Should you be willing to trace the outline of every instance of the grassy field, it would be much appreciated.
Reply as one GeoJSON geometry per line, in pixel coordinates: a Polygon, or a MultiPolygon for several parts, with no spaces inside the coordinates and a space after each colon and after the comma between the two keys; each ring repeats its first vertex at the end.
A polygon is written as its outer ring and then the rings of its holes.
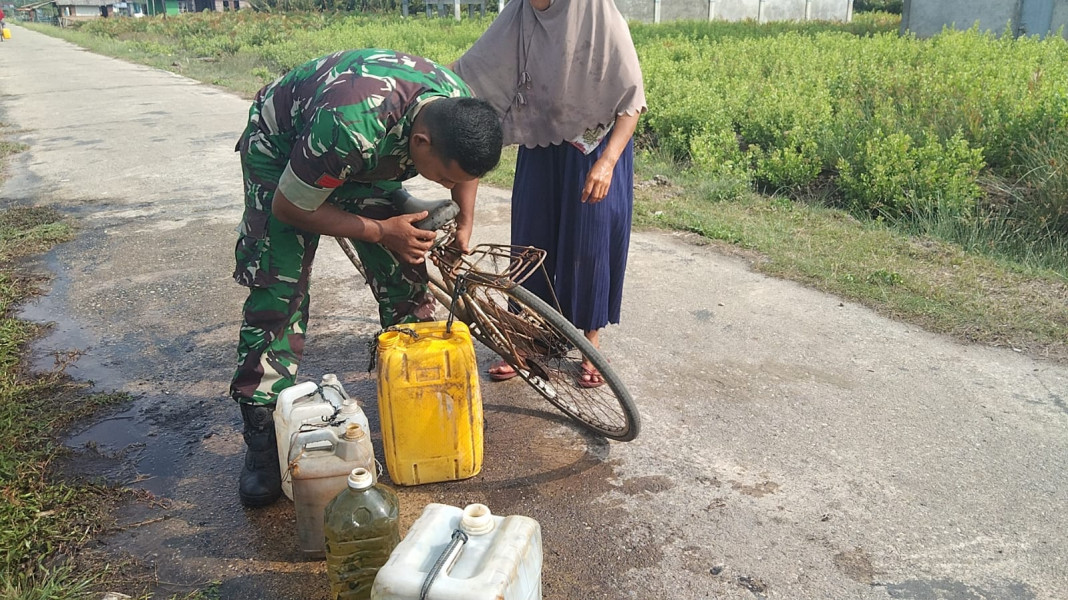
{"type": "MultiPolygon", "coordinates": [[[[650,108],[638,131],[636,223],[640,226],[683,230],[745,251],[759,271],[798,281],[867,305],[887,315],[969,341],[1011,347],[1057,361],[1068,361],[1068,140],[1068,90],[1064,40],[1000,40],[974,32],[953,33],[929,41],[897,37],[897,15],[859,14],[853,23],[768,24],[688,22],[631,26],[643,65],[650,108]]],[[[345,15],[218,13],[165,19],[103,19],[78,30],[36,27],[101,53],[170,70],[247,96],[292,65],[336,49],[374,45],[410,51],[448,64],[484,30],[486,22],[345,15]]],[[[512,149],[486,183],[509,188],[515,167],[512,149]]]]}

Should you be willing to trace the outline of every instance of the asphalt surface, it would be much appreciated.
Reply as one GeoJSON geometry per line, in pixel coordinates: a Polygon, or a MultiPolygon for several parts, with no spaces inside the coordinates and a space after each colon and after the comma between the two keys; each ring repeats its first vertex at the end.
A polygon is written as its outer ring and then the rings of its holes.
{"type": "MultiPolygon", "coordinates": [[[[637,399],[645,423],[641,437],[625,445],[586,436],[517,381],[483,385],[487,419],[486,466],[473,480],[399,489],[405,528],[429,502],[484,502],[497,514],[525,514],[542,523],[544,597],[554,599],[823,598],[1060,599],[1068,594],[1068,368],[1008,350],[967,345],[883,318],[860,306],[751,271],[745,261],[669,233],[637,232],[633,237],[622,323],[605,331],[605,350],[637,399]]],[[[52,335],[35,346],[38,368],[52,365],[51,352],[77,350],[83,354],[67,371],[100,389],[134,393],[135,402],[71,430],[68,474],[140,489],[142,499],[119,508],[108,531],[85,550],[105,561],[127,560],[122,574],[108,580],[113,590],[133,594],[148,579],[159,598],[215,583],[222,598],[326,598],[328,591],[322,562],[302,560],[296,549],[291,502],[256,511],[240,508],[234,487],[243,455],[238,412],[226,396],[244,291],[230,279],[234,230],[241,213],[240,169],[233,145],[244,123],[248,101],[177,75],[99,56],[16,26],[12,40],[0,46],[0,114],[5,136],[28,146],[10,161],[0,195],[1,205],[44,204],[62,209],[79,227],[78,237],[29,266],[53,274],[47,295],[25,309],[24,317],[55,324],[52,335]]],[[[302,378],[335,372],[377,425],[373,378],[366,373],[366,342],[378,328],[370,297],[338,249],[323,241],[313,282],[312,321],[302,378]]],[[[477,217],[478,241],[507,241],[508,194],[483,188],[477,217]]],[[[423,195],[442,194],[425,182],[414,186],[423,195]]]]}

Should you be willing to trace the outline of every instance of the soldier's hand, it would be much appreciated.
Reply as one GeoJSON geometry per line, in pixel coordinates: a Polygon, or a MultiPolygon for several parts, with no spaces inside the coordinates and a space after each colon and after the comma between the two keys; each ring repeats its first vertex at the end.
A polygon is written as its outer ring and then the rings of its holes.
{"type": "Polygon", "coordinates": [[[449,245],[464,254],[469,254],[471,250],[470,247],[470,239],[472,232],[470,226],[466,227],[458,226],[453,239],[449,245]]]}
{"type": "Polygon", "coordinates": [[[380,243],[395,254],[399,259],[412,264],[418,264],[425,261],[426,253],[430,250],[436,235],[434,231],[426,231],[416,228],[411,224],[428,216],[426,210],[422,212],[398,216],[379,222],[383,229],[380,243]]]}

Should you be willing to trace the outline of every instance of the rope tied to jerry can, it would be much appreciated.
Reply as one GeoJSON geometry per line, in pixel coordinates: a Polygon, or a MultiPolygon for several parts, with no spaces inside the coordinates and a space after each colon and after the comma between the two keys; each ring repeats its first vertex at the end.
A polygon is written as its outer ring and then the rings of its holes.
{"type": "Polygon", "coordinates": [[[469,539],[468,534],[461,529],[455,529],[452,534],[450,542],[441,553],[428,573],[420,589],[420,600],[426,600],[428,594],[431,586],[442,570],[448,571],[451,567],[452,563],[457,559],[464,545],[469,539]]]}
{"type": "Polygon", "coordinates": [[[462,273],[457,275],[455,281],[451,296],[451,300],[449,308],[449,315],[446,324],[445,330],[447,335],[451,333],[451,328],[456,315],[456,307],[459,297],[463,294],[467,292],[467,283],[466,274],[462,273]]]}
{"type": "Polygon", "coordinates": [[[382,329],[369,340],[367,345],[369,357],[368,372],[373,371],[377,363],[377,350],[379,337],[385,333],[390,332],[395,332],[407,334],[414,339],[418,339],[420,336],[414,329],[401,326],[394,325],[382,329]]]}

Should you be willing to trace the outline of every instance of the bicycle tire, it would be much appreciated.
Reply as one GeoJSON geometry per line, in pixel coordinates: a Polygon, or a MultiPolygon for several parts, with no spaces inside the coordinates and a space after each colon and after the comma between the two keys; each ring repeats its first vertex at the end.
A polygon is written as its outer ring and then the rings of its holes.
{"type": "Polygon", "coordinates": [[[519,357],[496,350],[532,388],[562,412],[590,431],[616,441],[632,441],[640,433],[640,417],[630,393],[607,359],[562,315],[534,294],[519,285],[507,289],[499,289],[476,285],[468,294],[470,301],[480,307],[481,311],[472,311],[476,321],[486,319],[493,321],[486,328],[495,327],[504,331],[504,337],[510,340],[519,357]],[[601,374],[604,384],[597,387],[583,387],[578,384],[583,360],[588,361],[601,374]]]}

